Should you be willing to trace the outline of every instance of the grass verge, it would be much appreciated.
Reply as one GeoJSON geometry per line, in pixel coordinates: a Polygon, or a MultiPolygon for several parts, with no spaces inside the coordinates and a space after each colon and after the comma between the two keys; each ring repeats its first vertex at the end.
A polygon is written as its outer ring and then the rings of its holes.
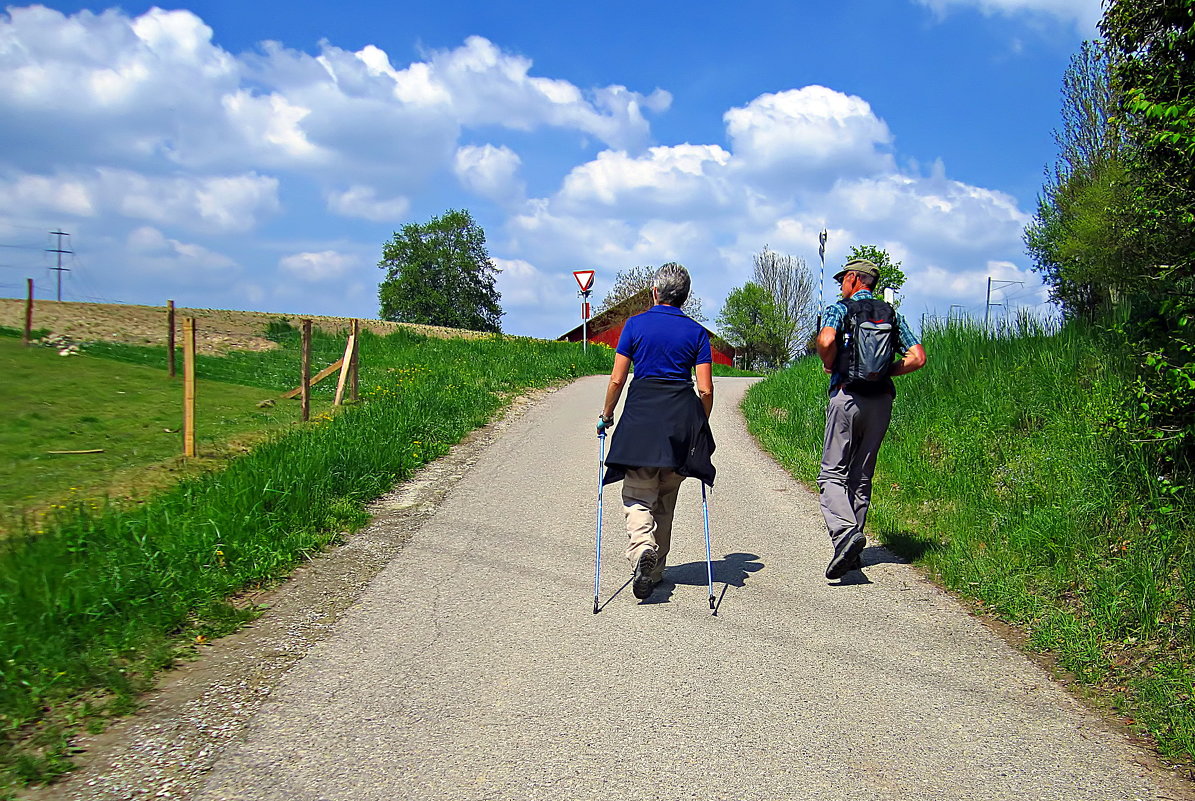
{"type": "MultiPolygon", "coordinates": [[[[886,544],[924,566],[946,586],[1027,631],[1031,647],[1056,655],[1061,665],[1155,739],[1162,754],[1189,762],[1195,757],[1195,625],[1191,614],[1195,593],[1195,557],[1191,505],[1183,500],[1181,479],[1158,473],[1148,444],[1133,442],[1120,424],[1131,374],[1116,352],[1092,332],[1073,326],[1052,334],[1027,324],[1013,336],[994,338],[962,325],[925,333],[929,367],[897,381],[899,391],[891,427],[880,454],[869,525],[886,544]]],[[[743,406],[752,434],[797,478],[812,486],[819,470],[827,381],[818,359],[808,359],[752,387],[743,406]]]]}
{"type": "MultiPolygon", "coordinates": [[[[282,577],[305,555],[318,550],[365,521],[363,505],[444,452],[469,431],[487,422],[511,396],[527,389],[612,368],[610,350],[496,336],[470,340],[429,339],[402,331],[385,337],[364,333],[361,343],[362,402],[266,442],[217,471],[191,478],[139,505],[68,503],[47,515],[40,534],[29,530],[0,544],[0,795],[23,783],[48,781],[70,767],[70,734],[81,726],[102,726],[105,717],[126,712],[157,671],[181,658],[187,642],[224,633],[257,613],[226,601],[238,591],[282,577]]],[[[255,368],[248,354],[199,361],[200,377],[233,376],[269,389],[287,389],[298,365],[297,349],[287,342],[255,368]]],[[[107,354],[130,362],[151,360],[162,349],[120,346],[107,354]]],[[[344,339],[327,346],[336,359],[344,339]]]]}
{"type": "MultiPolygon", "coordinates": [[[[270,432],[285,428],[299,420],[298,404],[281,402],[262,409],[258,404],[272,394],[257,388],[206,379],[198,380],[197,447],[202,458],[188,462],[181,459],[182,378],[170,381],[162,370],[85,355],[62,357],[53,349],[22,346],[17,339],[0,338],[0,424],[0,531],[11,530],[21,514],[38,514],[68,498],[93,502],[102,497],[144,497],[153,489],[174,484],[180,473],[197,472],[270,432]],[[100,449],[102,453],[51,453],[100,449]]],[[[319,396],[313,404],[313,413],[322,413],[330,407],[330,399],[319,396]]]]}

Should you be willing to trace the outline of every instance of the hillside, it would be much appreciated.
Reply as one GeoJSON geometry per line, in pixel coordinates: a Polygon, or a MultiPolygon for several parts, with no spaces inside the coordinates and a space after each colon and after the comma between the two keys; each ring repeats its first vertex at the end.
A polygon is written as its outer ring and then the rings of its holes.
{"type": "MultiPolygon", "coordinates": [[[[78,341],[105,341],[139,345],[166,345],[166,307],[34,300],[33,329],[45,329],[78,341]]],[[[343,330],[350,324],[350,318],[330,316],[290,314],[176,307],[176,316],[180,326],[184,317],[195,317],[197,321],[197,350],[202,353],[215,354],[235,350],[263,351],[275,349],[278,345],[264,336],[268,322],[283,320],[296,327],[301,319],[311,319],[316,327],[332,332],[343,330]]],[[[434,326],[415,325],[361,318],[361,327],[382,335],[404,328],[428,336],[443,338],[472,338],[486,336],[477,332],[434,326]]],[[[0,325],[16,328],[23,328],[25,300],[4,298],[0,302],[0,325]]]]}

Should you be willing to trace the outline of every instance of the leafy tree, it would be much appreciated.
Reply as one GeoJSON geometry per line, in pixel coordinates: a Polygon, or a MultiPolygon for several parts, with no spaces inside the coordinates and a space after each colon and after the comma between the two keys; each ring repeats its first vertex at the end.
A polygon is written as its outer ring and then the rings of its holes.
{"type": "Polygon", "coordinates": [[[1053,134],[1059,149],[1059,157],[1043,188],[1035,218],[1025,230],[1025,241],[1036,268],[1050,288],[1052,298],[1068,316],[1092,318],[1108,307],[1114,297],[1122,295],[1132,282],[1139,256],[1131,202],[1131,180],[1124,163],[1125,142],[1114,116],[1118,100],[1109,78],[1107,51],[1099,42],[1084,42],[1065,73],[1063,82],[1062,127],[1053,134]]]}
{"type": "MultiPolygon", "coordinates": [[[[906,277],[901,268],[902,262],[893,262],[886,250],[873,245],[859,245],[852,246],[848,259],[866,259],[876,264],[880,271],[880,275],[875,287],[878,295],[884,288],[889,287],[898,292],[906,281],[906,277]]],[[[899,298],[894,305],[899,306],[899,298]]]]}
{"type": "Polygon", "coordinates": [[[774,252],[765,245],[762,251],[753,256],[754,270],[753,283],[768,292],[777,313],[774,320],[775,330],[768,334],[769,340],[779,343],[777,356],[782,363],[796,357],[804,348],[811,336],[816,317],[814,294],[815,280],[802,259],[774,252]]]}
{"type": "Polygon", "coordinates": [[[1148,272],[1157,277],[1190,277],[1195,268],[1195,54],[1195,0],[1108,0],[1101,27],[1112,55],[1111,71],[1113,82],[1123,99],[1122,110],[1134,144],[1131,167],[1139,184],[1137,198],[1143,233],[1149,241],[1148,272]]]}
{"type": "Polygon", "coordinates": [[[486,250],[484,233],[466,210],[450,210],[440,217],[434,217],[426,224],[408,223],[384,245],[379,267],[387,272],[379,287],[380,317],[387,320],[499,333],[501,316],[500,295],[494,286],[497,271],[486,250]]]}
{"type": "MultiPolygon", "coordinates": [[[[622,301],[646,289],[650,289],[657,270],[657,268],[649,266],[637,266],[617,271],[613,286],[594,310],[595,315],[607,310],[622,301]]],[[[701,299],[691,292],[689,297],[681,308],[692,319],[702,322],[708,320],[703,313],[701,299]]]]}
{"type": "Polygon", "coordinates": [[[1170,464],[1190,474],[1195,468],[1195,0],[1107,0],[1101,27],[1109,49],[1111,82],[1122,100],[1119,110],[1131,148],[1125,160],[1132,185],[1132,220],[1141,250],[1130,274],[1132,291],[1125,300],[1124,329],[1141,367],[1135,407],[1143,437],[1161,446],[1157,452],[1170,464]]]}
{"type": "Polygon", "coordinates": [[[784,315],[776,305],[771,293],[760,285],[748,281],[744,286],[731,290],[716,321],[722,336],[735,347],[744,369],[776,368],[784,364],[788,359],[787,342],[782,333],[785,323],[784,315]]]}

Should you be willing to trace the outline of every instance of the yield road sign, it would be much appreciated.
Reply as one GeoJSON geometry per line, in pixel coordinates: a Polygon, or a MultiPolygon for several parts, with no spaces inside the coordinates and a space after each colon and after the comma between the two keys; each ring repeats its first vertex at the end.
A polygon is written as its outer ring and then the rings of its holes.
{"type": "Polygon", "coordinates": [[[594,281],[595,271],[591,270],[584,270],[580,271],[574,271],[573,274],[580,287],[581,291],[588,291],[591,287],[594,281]]]}

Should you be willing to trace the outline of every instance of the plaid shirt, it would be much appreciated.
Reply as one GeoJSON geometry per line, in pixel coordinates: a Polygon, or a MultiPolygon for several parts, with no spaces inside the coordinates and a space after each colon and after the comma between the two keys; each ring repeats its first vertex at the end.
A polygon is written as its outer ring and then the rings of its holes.
{"type": "MultiPolygon", "coordinates": [[[[896,316],[898,331],[898,341],[896,349],[898,353],[906,353],[911,347],[921,344],[920,340],[902,315],[898,312],[896,316]]],[[[840,301],[827,307],[823,315],[823,327],[832,327],[837,331],[841,331],[842,323],[847,312],[847,308],[844,302],[840,301]]],[[[850,300],[860,300],[875,299],[873,294],[867,289],[856,292],[850,300]]],[[[841,377],[836,373],[831,375],[830,383],[831,387],[839,385],[842,381],[841,377]]]]}

